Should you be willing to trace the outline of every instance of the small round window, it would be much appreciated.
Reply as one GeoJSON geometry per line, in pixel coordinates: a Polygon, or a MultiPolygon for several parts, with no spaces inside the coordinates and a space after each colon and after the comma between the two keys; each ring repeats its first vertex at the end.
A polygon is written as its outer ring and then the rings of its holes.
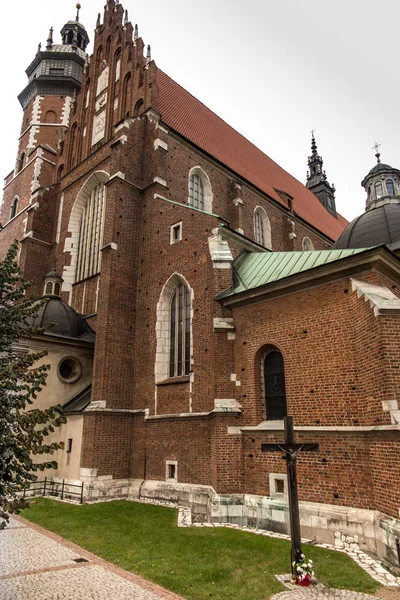
{"type": "Polygon", "coordinates": [[[59,377],[63,382],[68,383],[73,383],[77,381],[80,377],[82,372],[82,368],[80,362],[74,358],[69,357],[61,360],[58,366],[58,373],[59,377]]]}

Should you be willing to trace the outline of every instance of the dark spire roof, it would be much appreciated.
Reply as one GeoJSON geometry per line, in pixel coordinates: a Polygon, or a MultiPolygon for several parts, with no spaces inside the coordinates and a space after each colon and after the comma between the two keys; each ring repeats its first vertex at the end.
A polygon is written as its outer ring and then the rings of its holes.
{"type": "Polygon", "coordinates": [[[312,131],[311,146],[311,156],[308,157],[308,164],[309,170],[307,173],[306,187],[315,194],[326,209],[334,216],[336,216],[335,196],[335,186],[329,184],[325,170],[323,168],[323,159],[318,153],[314,131],[312,131]]]}

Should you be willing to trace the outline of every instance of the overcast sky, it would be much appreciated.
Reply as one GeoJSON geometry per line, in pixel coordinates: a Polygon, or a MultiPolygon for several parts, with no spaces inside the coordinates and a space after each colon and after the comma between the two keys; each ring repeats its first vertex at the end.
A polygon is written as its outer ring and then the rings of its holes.
{"type": "MultiPolygon", "coordinates": [[[[153,0],[147,3],[126,0],[123,4],[133,24],[137,23],[145,44],[151,44],[152,56],[158,66],[304,184],[310,147],[311,129],[315,129],[318,151],[323,157],[329,181],[335,183],[337,208],[349,221],[364,211],[365,194],[359,183],[376,162],[372,148],[375,141],[381,143],[382,161],[400,169],[399,118],[399,100],[400,96],[398,31],[400,20],[400,4],[398,0],[326,0],[322,2],[307,0],[236,0],[192,2],[185,0],[153,0]]],[[[3,142],[0,147],[3,177],[11,171],[15,163],[22,114],[17,95],[26,85],[25,69],[34,57],[39,41],[44,47],[50,25],[54,27],[54,43],[60,43],[59,32],[65,22],[76,17],[75,2],[68,0],[20,0],[15,4],[6,2],[0,45],[4,72],[0,117],[3,142]]],[[[91,54],[97,13],[103,14],[104,1],[82,0],[80,19],[89,33],[91,54]]]]}

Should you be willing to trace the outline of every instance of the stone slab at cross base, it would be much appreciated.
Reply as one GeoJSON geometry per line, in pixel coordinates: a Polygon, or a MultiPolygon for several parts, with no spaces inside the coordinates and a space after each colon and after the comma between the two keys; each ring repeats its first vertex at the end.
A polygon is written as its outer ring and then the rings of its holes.
{"type": "Polygon", "coordinates": [[[348,590],[328,588],[314,579],[309,587],[302,587],[291,583],[291,575],[281,575],[276,577],[288,590],[279,593],[273,596],[270,600],[325,600],[376,600],[376,597],[368,594],[348,590]]]}

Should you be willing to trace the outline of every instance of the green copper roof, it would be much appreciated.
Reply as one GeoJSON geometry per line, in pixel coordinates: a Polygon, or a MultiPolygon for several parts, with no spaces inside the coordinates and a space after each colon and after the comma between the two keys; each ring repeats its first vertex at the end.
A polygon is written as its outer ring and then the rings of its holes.
{"type": "Polygon", "coordinates": [[[334,262],[359,253],[367,251],[365,248],[318,251],[286,252],[274,252],[270,253],[258,252],[239,256],[233,263],[235,283],[233,287],[226,290],[218,295],[216,299],[221,299],[247,290],[256,288],[329,263],[334,262]]]}

